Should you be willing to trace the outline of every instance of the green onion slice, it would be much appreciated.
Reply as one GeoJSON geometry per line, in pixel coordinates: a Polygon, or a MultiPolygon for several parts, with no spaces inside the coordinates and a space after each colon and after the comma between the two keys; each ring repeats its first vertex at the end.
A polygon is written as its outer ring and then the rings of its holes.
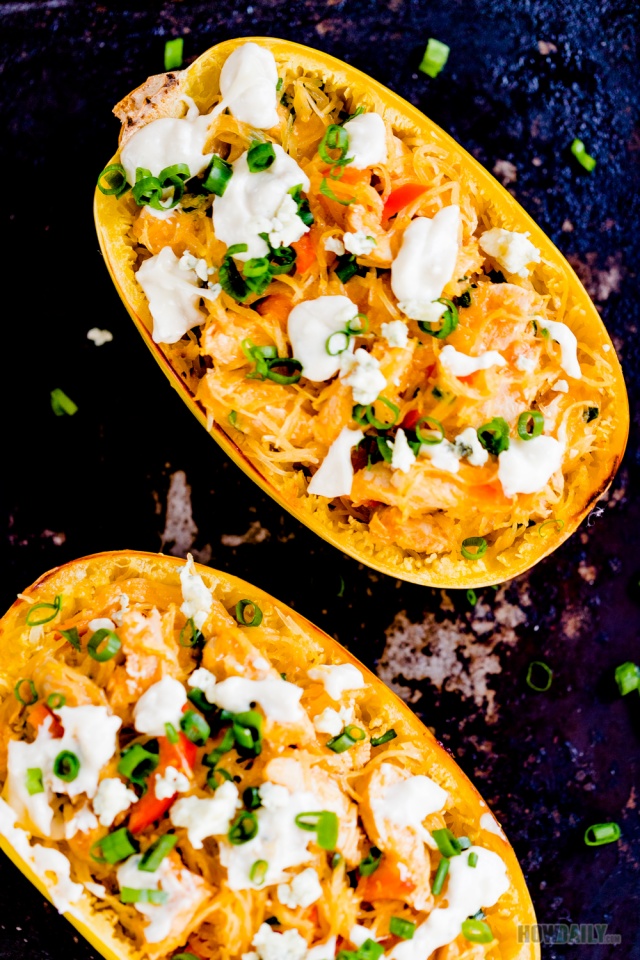
{"type": "Polygon", "coordinates": [[[477,603],[478,599],[475,590],[470,589],[466,591],[466,598],[470,605],[475,607],[477,603]]]}
{"type": "Polygon", "coordinates": [[[478,438],[483,447],[491,454],[498,455],[509,448],[509,426],[503,418],[495,417],[492,420],[482,425],[477,431],[478,438]]]}
{"type": "Polygon", "coordinates": [[[541,435],[544,429],[544,416],[538,411],[530,410],[520,414],[517,423],[517,429],[519,437],[523,440],[527,441],[535,438],[541,435]]]}
{"type": "Polygon", "coordinates": [[[254,173],[263,171],[269,168],[275,160],[275,151],[272,143],[269,142],[255,143],[249,150],[247,154],[247,164],[250,172],[254,173]]]}
{"type": "Polygon", "coordinates": [[[348,349],[350,342],[350,335],[345,331],[340,331],[331,335],[326,341],[326,351],[331,356],[336,356],[344,352],[348,349]]]}
{"type": "Polygon", "coordinates": [[[255,627],[260,625],[263,619],[263,614],[260,608],[253,601],[246,599],[242,599],[236,604],[235,611],[236,620],[241,625],[251,627],[255,627]]]}
{"type": "Polygon", "coordinates": [[[164,51],[164,69],[167,71],[178,69],[182,66],[183,58],[183,38],[179,37],[166,41],[164,51]]]}
{"type": "Polygon", "coordinates": [[[183,715],[180,721],[180,726],[185,735],[189,740],[197,745],[202,745],[206,742],[210,735],[211,729],[204,717],[192,710],[188,710],[183,715]]]}
{"type": "Polygon", "coordinates": [[[608,823],[596,824],[588,827],[584,835],[584,841],[587,846],[598,846],[608,844],[617,841],[621,836],[621,830],[618,824],[613,821],[608,823]]]}
{"type": "Polygon", "coordinates": [[[179,739],[179,735],[174,725],[169,722],[165,722],[165,734],[168,741],[172,744],[178,743],[179,739]]]}
{"type": "Polygon", "coordinates": [[[224,781],[233,781],[233,776],[225,769],[221,767],[215,767],[209,775],[206,782],[209,787],[214,791],[218,789],[224,781]]]}
{"type": "Polygon", "coordinates": [[[379,436],[375,438],[378,451],[385,462],[390,463],[392,459],[392,449],[385,437],[379,436]]]}
{"type": "Polygon", "coordinates": [[[564,520],[555,518],[550,518],[542,523],[538,528],[538,533],[541,538],[544,539],[551,533],[551,527],[555,526],[557,532],[560,532],[563,528],[565,524],[564,520]],[[542,532],[546,530],[546,533],[542,532]]]}
{"type": "Polygon", "coordinates": [[[179,644],[183,647],[194,647],[200,645],[204,639],[202,634],[195,626],[193,618],[189,618],[183,628],[181,629],[179,637],[179,644]]]}
{"type": "Polygon", "coordinates": [[[416,435],[419,441],[427,445],[436,445],[443,441],[445,432],[442,423],[433,417],[425,416],[418,421],[415,428],[416,435]],[[423,433],[421,427],[423,423],[430,432],[427,434],[423,433]]]}
{"type": "Polygon", "coordinates": [[[100,174],[97,181],[97,188],[105,195],[113,195],[118,199],[131,188],[128,183],[125,170],[122,164],[116,163],[107,166],[100,174]]]}
{"type": "MultiPolygon", "coordinates": [[[[346,199],[341,199],[335,195],[328,185],[327,179],[323,178],[321,182],[320,193],[327,197],[329,199],[339,203],[339,204],[347,206],[355,202],[356,198],[346,199]]],[[[355,269],[350,275],[351,276],[355,273],[355,269]]],[[[338,273],[337,269],[335,273],[338,273]]],[[[344,279],[342,282],[346,282],[344,279]]]]}
{"type": "Polygon", "coordinates": [[[461,929],[462,934],[469,942],[478,943],[488,943],[493,941],[493,934],[490,928],[486,922],[479,920],[468,918],[462,922],[461,929]]]}
{"type": "Polygon", "coordinates": [[[334,752],[339,754],[351,748],[355,743],[363,740],[366,735],[364,730],[354,725],[349,725],[344,729],[342,733],[332,738],[327,742],[326,746],[334,752]]]}
{"type": "Polygon", "coordinates": [[[424,54],[418,69],[432,78],[435,78],[443,69],[448,59],[450,47],[442,42],[434,38],[429,38],[424,54]]]}
{"type": "Polygon", "coordinates": [[[414,935],[416,927],[416,923],[412,922],[400,917],[392,916],[389,925],[389,931],[391,935],[397,936],[404,940],[411,940],[414,935]]]}
{"type": "Polygon", "coordinates": [[[349,146],[349,138],[348,133],[343,126],[332,124],[327,128],[323,137],[318,147],[318,152],[322,160],[326,163],[333,166],[342,166],[351,162],[352,158],[347,157],[349,146]],[[328,151],[338,151],[338,156],[332,156],[328,151]]]}
{"type": "Polygon", "coordinates": [[[44,793],[43,777],[42,768],[28,768],[26,772],[25,785],[26,789],[30,796],[32,796],[40,793],[44,793]]]}
{"type": "Polygon", "coordinates": [[[418,327],[422,331],[437,339],[444,339],[457,329],[459,321],[459,315],[458,310],[454,302],[445,298],[439,298],[431,302],[444,304],[447,308],[437,323],[433,323],[428,321],[418,321],[418,327]]]}
{"type": "Polygon", "coordinates": [[[446,858],[442,858],[438,866],[432,886],[432,892],[435,897],[442,892],[445,880],[449,871],[449,860],[446,858]]]}
{"type": "Polygon", "coordinates": [[[385,431],[389,429],[397,423],[400,415],[400,411],[399,407],[380,394],[374,403],[366,407],[365,414],[367,421],[377,430],[385,431]],[[376,418],[374,411],[375,403],[383,403],[391,412],[394,418],[389,421],[382,421],[376,418]]]}
{"type": "Polygon", "coordinates": [[[377,747],[386,743],[396,738],[398,733],[392,728],[379,737],[371,737],[371,747],[377,747]]]}
{"type": "Polygon", "coordinates": [[[588,172],[592,172],[597,163],[596,159],[587,153],[585,145],[582,140],[576,138],[573,141],[570,148],[572,154],[584,169],[588,172]]]}
{"type": "Polygon", "coordinates": [[[461,550],[462,555],[465,559],[473,561],[477,560],[484,556],[488,548],[488,544],[485,538],[481,537],[469,537],[462,541],[461,550]]]}
{"type": "Polygon", "coordinates": [[[71,644],[73,648],[80,652],[81,648],[81,643],[78,631],[76,627],[72,627],[67,630],[59,630],[60,634],[71,644]]]}
{"type": "Polygon", "coordinates": [[[150,751],[140,744],[136,744],[124,750],[117,767],[118,772],[136,785],[144,786],[147,779],[157,768],[159,761],[158,754],[150,751]]]}
{"type": "Polygon", "coordinates": [[[32,679],[26,678],[22,678],[17,681],[14,688],[14,694],[16,698],[21,704],[29,706],[36,702],[39,699],[36,687],[32,679]],[[23,687],[26,683],[28,686],[28,699],[25,700],[23,687]]]}
{"type": "Polygon", "coordinates": [[[154,872],[157,870],[165,856],[174,848],[177,842],[177,836],[173,834],[166,834],[162,836],[146,850],[139,863],[138,869],[147,872],[154,872]]]}
{"type": "Polygon", "coordinates": [[[539,661],[532,661],[528,667],[526,678],[526,682],[529,687],[535,691],[540,692],[545,692],[550,688],[553,678],[553,672],[546,663],[539,661]]]}
{"type": "Polygon", "coordinates": [[[478,856],[476,852],[469,852],[467,860],[469,867],[474,868],[477,866],[478,860],[478,856]]]}
{"type": "Polygon", "coordinates": [[[119,862],[138,852],[138,849],[133,837],[127,828],[123,827],[107,835],[94,843],[91,848],[91,855],[94,860],[98,862],[106,862],[112,864],[119,862]],[[96,851],[101,850],[101,857],[96,851]]]}
{"type": "Polygon", "coordinates": [[[166,891],[154,889],[141,889],[126,887],[122,887],[120,891],[120,898],[121,902],[126,904],[133,903],[144,903],[156,905],[161,905],[166,903],[169,899],[169,895],[166,891]]]}
{"type": "Polygon", "coordinates": [[[377,870],[380,864],[382,856],[382,852],[376,847],[372,846],[369,851],[368,855],[360,862],[358,869],[361,876],[369,876],[377,870]]]}
{"type": "Polygon", "coordinates": [[[588,405],[583,412],[583,419],[585,423],[589,423],[598,418],[599,414],[599,408],[596,406],[588,405]]]}
{"type": "Polygon", "coordinates": [[[296,383],[300,380],[302,368],[302,364],[296,358],[279,357],[272,360],[268,361],[268,369],[265,376],[274,382],[285,385],[296,383]],[[289,373],[284,373],[278,372],[278,368],[290,371],[289,373]]]}
{"type": "Polygon", "coordinates": [[[233,725],[232,729],[235,742],[237,747],[245,750],[256,756],[260,755],[262,748],[262,732],[263,718],[261,714],[253,709],[247,712],[235,714],[233,720],[233,725]]]}
{"type": "Polygon", "coordinates": [[[117,654],[121,647],[121,642],[115,632],[105,628],[101,628],[94,633],[88,643],[87,650],[92,659],[98,662],[105,662],[111,659],[117,654]]]}
{"type": "Polygon", "coordinates": [[[30,607],[25,620],[26,625],[31,627],[43,625],[51,621],[56,617],[60,610],[62,605],[62,595],[56,595],[53,603],[43,602],[38,603],[30,607]],[[45,615],[38,617],[33,616],[38,610],[47,611],[53,611],[45,615]]]}
{"type": "Polygon", "coordinates": [[[337,815],[333,812],[329,811],[320,811],[316,812],[307,812],[296,815],[295,820],[296,825],[305,831],[316,832],[316,842],[322,849],[333,851],[337,843],[339,828],[339,823],[337,815]]]}
{"type": "Polygon", "coordinates": [[[617,667],[615,671],[615,679],[619,689],[620,694],[624,696],[631,692],[640,688],[640,666],[632,662],[625,662],[617,667]]]}
{"type": "Polygon", "coordinates": [[[230,827],[228,834],[228,839],[231,844],[236,845],[240,845],[245,843],[254,838],[258,832],[258,821],[255,813],[246,810],[240,812],[234,820],[230,827]]]}
{"type": "Polygon", "coordinates": [[[251,787],[247,787],[243,792],[243,801],[248,810],[252,810],[260,808],[262,806],[262,802],[258,787],[253,786],[251,787]]]}
{"type": "Polygon", "coordinates": [[[54,692],[48,696],[46,703],[49,708],[55,710],[59,709],[65,705],[66,701],[66,696],[58,692],[54,692]]]}
{"type": "Polygon", "coordinates": [[[53,768],[54,775],[65,782],[72,782],[78,775],[80,768],[80,761],[76,754],[70,751],[61,751],[56,757],[54,761],[53,768]]]}
{"type": "Polygon", "coordinates": [[[462,846],[460,842],[448,828],[443,828],[432,831],[432,835],[437,845],[440,852],[443,856],[448,858],[459,855],[462,850],[462,846]]]}
{"type": "Polygon", "coordinates": [[[257,860],[252,865],[249,872],[249,880],[259,886],[264,883],[268,869],[268,862],[264,860],[257,860]]]}

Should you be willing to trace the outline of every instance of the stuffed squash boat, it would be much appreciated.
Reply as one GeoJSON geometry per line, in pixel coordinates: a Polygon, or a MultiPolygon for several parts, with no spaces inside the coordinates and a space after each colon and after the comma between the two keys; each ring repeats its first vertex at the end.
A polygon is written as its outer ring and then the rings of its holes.
{"type": "Polygon", "coordinates": [[[102,250],[118,290],[144,338],[191,409],[234,460],[280,503],[321,536],[371,567],[416,582],[460,587],[500,581],[529,567],[570,534],[612,478],[627,440],[628,408],[620,367],[602,322],[570,267],[531,219],[479,164],[414,108],[363,74],[326,55],[281,40],[222,42],[181,72],[153,78],[115,107],[123,123],[119,151],[99,178],[94,211],[102,250]]]}
{"type": "Polygon", "coordinates": [[[538,947],[522,942],[521,925],[535,922],[533,908],[513,850],[478,793],[435,739],[400,700],[331,638],[265,593],[231,576],[173,558],[118,551],[85,558],[49,572],[23,594],[1,621],[2,739],[0,753],[0,844],[13,860],[105,957],[264,960],[427,960],[436,952],[440,959],[535,958],[538,947]]]}

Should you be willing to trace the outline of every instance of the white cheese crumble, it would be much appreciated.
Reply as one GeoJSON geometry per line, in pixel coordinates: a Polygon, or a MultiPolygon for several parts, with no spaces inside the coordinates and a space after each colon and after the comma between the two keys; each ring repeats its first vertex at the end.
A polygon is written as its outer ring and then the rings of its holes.
{"type": "Polygon", "coordinates": [[[204,624],[211,610],[213,603],[211,591],[205,584],[201,576],[196,572],[192,555],[188,554],[186,564],[180,569],[180,578],[182,590],[183,602],[180,609],[187,619],[193,619],[196,628],[200,630],[204,624]]]}
{"type": "Polygon", "coordinates": [[[460,466],[460,452],[456,446],[447,439],[443,439],[440,443],[434,444],[422,444],[419,451],[420,456],[427,457],[437,469],[451,473],[458,473],[460,466]]]}
{"type": "Polygon", "coordinates": [[[442,295],[443,289],[452,277],[458,256],[461,227],[460,209],[456,204],[441,209],[433,218],[419,217],[413,219],[404,231],[400,249],[392,264],[391,271],[391,286],[401,311],[410,318],[419,321],[436,322],[442,315],[447,306],[436,302],[442,295]]]}
{"type": "Polygon", "coordinates": [[[363,946],[365,942],[369,939],[377,942],[377,938],[372,935],[372,930],[361,924],[355,924],[350,928],[349,935],[349,941],[358,949],[363,946]]]}
{"type": "Polygon", "coordinates": [[[178,800],[171,807],[169,814],[173,826],[187,828],[189,841],[194,849],[202,849],[204,839],[213,836],[226,835],[236,812],[242,805],[235,782],[226,781],[220,785],[212,798],[185,797],[178,800]]]}
{"type": "Polygon", "coordinates": [[[553,385],[553,389],[558,392],[563,393],[569,393],[569,386],[568,381],[562,379],[558,379],[553,385]]]}
{"type": "MultiPolygon", "coordinates": [[[[334,376],[341,368],[341,353],[330,354],[328,350],[328,342],[332,335],[345,330],[350,321],[354,320],[358,312],[358,307],[348,297],[340,295],[331,295],[303,301],[293,307],[288,316],[288,335],[292,345],[293,354],[302,365],[302,376],[315,382],[323,382],[334,376]]],[[[345,350],[351,353],[354,349],[354,339],[348,336],[345,350]]]]}
{"type": "Polygon", "coordinates": [[[535,371],[537,365],[537,361],[535,357],[528,357],[523,355],[519,355],[516,360],[515,363],[516,368],[521,371],[530,373],[535,371]]]}
{"type": "Polygon", "coordinates": [[[288,884],[279,884],[277,888],[277,895],[280,902],[291,909],[306,908],[316,902],[322,895],[322,889],[317,872],[312,866],[302,871],[288,884]]]}
{"type": "Polygon", "coordinates": [[[188,678],[187,683],[190,688],[198,688],[204,693],[205,697],[209,703],[213,703],[213,691],[217,681],[213,673],[203,667],[199,667],[188,678]]]}
{"type": "Polygon", "coordinates": [[[130,857],[117,867],[117,881],[120,888],[163,890],[168,896],[168,900],[160,905],[138,902],[134,904],[135,908],[149,920],[144,929],[144,935],[147,943],[157,943],[165,939],[180,921],[187,922],[202,899],[205,886],[201,879],[186,869],[176,869],[171,858],[165,857],[156,872],[140,871],[139,866],[142,855],[138,854],[130,857]]]}
{"type": "Polygon", "coordinates": [[[470,356],[459,351],[452,345],[448,344],[442,348],[438,358],[441,365],[452,374],[457,377],[465,377],[481,370],[486,370],[493,366],[506,366],[506,361],[497,351],[489,350],[476,357],[470,356]]]}
{"type": "Polygon", "coordinates": [[[66,840],[71,839],[78,833],[88,833],[98,827],[98,821],[88,805],[83,805],[74,813],[73,817],[65,822],[64,829],[64,836],[66,840]]]}
{"type": "Polygon", "coordinates": [[[345,692],[364,688],[366,684],[363,676],[360,670],[352,664],[321,665],[311,668],[307,672],[310,679],[319,681],[323,684],[328,695],[335,701],[340,701],[345,692]]]}
{"type": "Polygon", "coordinates": [[[410,446],[403,428],[399,428],[393,441],[391,467],[395,470],[399,470],[404,473],[407,473],[416,461],[416,457],[410,446]]]}
{"type": "Polygon", "coordinates": [[[116,629],[116,625],[112,619],[104,617],[106,618],[95,618],[88,622],[88,629],[94,633],[102,629],[113,631],[116,629]]]}
{"type": "Polygon", "coordinates": [[[492,228],[481,235],[479,239],[479,245],[482,251],[492,257],[507,274],[515,275],[525,278],[529,275],[528,265],[532,263],[540,263],[541,258],[539,251],[528,238],[529,234],[512,231],[501,228],[492,228]]]}
{"type": "Polygon", "coordinates": [[[362,169],[379,164],[386,163],[388,156],[385,124],[381,116],[372,112],[368,112],[353,117],[343,125],[343,129],[347,132],[349,140],[348,156],[351,160],[351,166],[356,169],[362,169]]]}
{"type": "Polygon", "coordinates": [[[363,430],[354,430],[344,427],[338,437],[332,444],[324,460],[310,481],[307,491],[310,494],[331,498],[350,495],[354,476],[354,472],[351,460],[351,449],[356,446],[364,437],[363,430]]]}
{"type": "Polygon", "coordinates": [[[154,789],[155,795],[158,800],[163,800],[171,798],[176,794],[186,792],[190,786],[189,778],[183,773],[169,764],[163,774],[156,774],[154,789]]]}
{"type": "Polygon", "coordinates": [[[93,327],[87,332],[87,338],[93,342],[97,346],[101,346],[113,340],[113,335],[110,330],[93,327]]]}
{"type": "Polygon", "coordinates": [[[283,724],[291,724],[299,722],[304,719],[305,714],[299,703],[303,690],[296,685],[284,680],[270,677],[260,680],[250,680],[235,675],[216,684],[212,692],[212,703],[221,708],[236,713],[248,711],[254,702],[259,704],[268,718],[283,724]]]}
{"type": "Polygon", "coordinates": [[[111,826],[118,815],[128,809],[138,799],[136,793],[130,789],[118,778],[106,778],[100,781],[97,792],[93,800],[93,808],[98,817],[100,825],[107,827],[111,826]]]}
{"type": "Polygon", "coordinates": [[[148,301],[150,314],[153,320],[153,340],[157,343],[175,343],[183,337],[187,331],[203,323],[205,318],[199,307],[200,299],[215,300],[219,293],[219,289],[209,289],[201,288],[195,271],[182,269],[179,261],[170,246],[166,246],[156,255],[144,260],[136,274],[136,278],[148,301]]]}
{"type": "Polygon", "coordinates": [[[344,232],[343,241],[345,250],[356,256],[367,256],[372,252],[376,245],[376,241],[372,236],[368,235],[363,230],[359,230],[353,233],[349,232],[344,232]]]}
{"type": "Polygon", "coordinates": [[[310,948],[307,952],[306,960],[334,960],[337,942],[337,936],[329,937],[326,942],[322,943],[310,948]]]}
{"type": "Polygon", "coordinates": [[[353,354],[347,352],[341,353],[340,377],[345,384],[352,387],[353,398],[355,403],[366,405],[373,403],[386,385],[386,380],[380,369],[379,361],[360,346],[353,354]]]}
{"type": "Polygon", "coordinates": [[[269,129],[279,123],[277,108],[277,93],[276,88],[278,80],[277,69],[274,56],[270,51],[252,42],[247,42],[232,52],[223,65],[220,75],[220,90],[223,100],[212,110],[212,116],[216,116],[227,108],[236,119],[258,129],[269,129]]]}
{"type": "Polygon", "coordinates": [[[380,768],[383,789],[380,795],[371,795],[370,802],[376,825],[383,844],[393,833],[393,827],[410,828],[417,834],[431,847],[435,846],[431,833],[422,826],[422,821],[429,815],[443,809],[448,798],[447,792],[430,778],[423,775],[411,776],[399,780],[400,769],[388,763],[383,763],[380,768]]]}
{"type": "Polygon", "coordinates": [[[262,923],[251,944],[256,950],[242,954],[242,960],[305,960],[307,952],[307,943],[295,927],[280,933],[273,930],[269,924],[262,923]]]}
{"type": "Polygon", "coordinates": [[[567,375],[575,379],[581,379],[582,375],[581,368],[577,356],[577,338],[571,329],[564,323],[536,317],[536,322],[539,327],[548,331],[552,339],[560,345],[561,353],[561,365],[567,375]]]}
{"type": "Polygon", "coordinates": [[[181,163],[187,164],[191,178],[205,171],[214,153],[203,154],[203,150],[208,137],[212,114],[200,115],[198,109],[190,98],[184,98],[190,105],[186,117],[182,118],[163,117],[146,124],[128,139],[121,151],[120,161],[125,169],[127,180],[131,185],[135,184],[137,168],[142,168],[150,171],[152,176],[156,177],[165,168],[181,163]]]}
{"type": "Polygon", "coordinates": [[[477,431],[472,427],[468,427],[459,434],[455,439],[455,445],[457,454],[461,457],[466,457],[469,463],[474,466],[483,466],[488,460],[488,451],[483,447],[478,438],[477,431]]]}
{"type": "Polygon", "coordinates": [[[315,730],[319,733],[327,734],[333,737],[340,734],[344,725],[340,713],[331,707],[327,707],[319,714],[313,718],[313,723],[315,730]]]}
{"type": "Polygon", "coordinates": [[[135,729],[140,733],[152,736],[166,736],[166,723],[172,724],[178,730],[182,716],[183,708],[187,702],[187,696],[183,685],[175,679],[169,676],[165,676],[146,690],[137,702],[133,712],[135,729]]]}
{"type": "Polygon", "coordinates": [[[396,348],[402,348],[407,346],[409,333],[407,325],[402,320],[397,320],[386,323],[382,323],[381,328],[381,336],[387,340],[389,346],[396,348]]]}
{"type": "Polygon", "coordinates": [[[499,454],[499,463],[498,476],[506,497],[512,497],[520,493],[525,494],[538,492],[545,487],[555,472],[561,468],[564,446],[555,438],[542,435],[527,441],[512,438],[508,449],[499,454]]]}
{"type": "Polygon", "coordinates": [[[342,257],[345,253],[345,246],[341,239],[337,237],[329,236],[324,240],[324,249],[337,255],[342,257]]]}
{"type": "Polygon", "coordinates": [[[270,249],[260,233],[269,233],[271,246],[289,245],[299,239],[311,229],[303,223],[297,212],[297,206],[288,191],[299,185],[305,193],[309,190],[310,181],[295,160],[286,153],[280,145],[274,143],[275,160],[266,170],[255,172],[249,170],[247,158],[249,152],[245,152],[232,164],[233,172],[222,197],[216,196],[213,203],[213,224],[216,237],[228,245],[247,244],[247,251],[234,254],[235,259],[242,261],[266,256],[270,249]]]}
{"type": "Polygon", "coordinates": [[[179,262],[179,268],[186,271],[193,270],[198,278],[204,282],[208,282],[209,276],[215,272],[215,268],[208,266],[205,258],[197,258],[186,249],[179,262]]]}

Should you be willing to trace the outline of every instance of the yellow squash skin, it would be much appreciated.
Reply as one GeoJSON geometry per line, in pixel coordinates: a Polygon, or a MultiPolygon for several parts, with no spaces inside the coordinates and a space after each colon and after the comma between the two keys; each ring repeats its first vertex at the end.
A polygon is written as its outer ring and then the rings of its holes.
{"type": "MultiPolygon", "coordinates": [[[[489,214],[492,225],[529,233],[531,241],[540,250],[542,262],[535,268],[534,275],[564,310],[563,318],[586,348],[599,352],[604,344],[614,384],[607,413],[611,425],[607,450],[596,450],[589,471],[589,482],[578,484],[569,510],[556,516],[564,522],[561,531],[549,523],[542,537],[534,526],[513,544],[495,555],[489,549],[482,559],[469,562],[455,552],[435,558],[377,544],[362,524],[336,522],[323,498],[308,496],[295,480],[283,485],[243,448],[242,435],[233,430],[233,437],[205,411],[161,344],[152,342],[152,323],[145,297],[135,279],[133,268],[135,258],[119,202],[96,191],[94,205],[95,222],[103,256],[118,293],[152,354],[193,414],[235,463],[281,506],[328,542],[355,559],[385,574],[427,586],[461,589],[498,583],[520,574],[551,553],[571,535],[612,481],[625,449],[629,423],[628,404],[621,368],[606,330],[596,310],[572,268],[546,235],[508,192],[454,140],[409,103],[363,73],[329,55],[289,41],[259,37],[228,40],[208,50],[183,72],[167,75],[169,89],[179,83],[180,91],[190,95],[202,111],[208,109],[224,61],[240,45],[250,40],[270,50],[279,64],[294,64],[313,75],[329,79],[359,102],[379,111],[401,132],[414,132],[446,151],[451,162],[461,169],[461,186],[472,190],[489,214]]],[[[158,81],[126,98],[141,112],[141,122],[147,122],[144,113],[155,108],[154,92],[165,78],[153,78],[158,81]]],[[[147,119],[171,114],[177,108],[173,100],[147,119]]],[[[109,163],[118,161],[117,153],[109,163]]]]}
{"type": "MultiPolygon", "coordinates": [[[[266,618],[275,614],[287,625],[290,642],[312,644],[315,651],[319,649],[331,660],[353,664],[361,670],[371,691],[370,704],[372,711],[383,712],[390,725],[396,725],[409,735],[424,760],[424,772],[446,785],[456,810],[469,825],[472,840],[480,818],[489,809],[477,790],[431,733],[402,701],[342,646],[299,614],[259,589],[227,573],[197,565],[196,569],[206,584],[227,607],[248,596],[257,602],[266,618]]],[[[180,587],[179,573],[185,562],[174,557],[131,551],[116,551],[88,556],[49,571],[24,591],[0,621],[0,703],[10,697],[27,661],[35,654],[52,646],[56,624],[48,624],[46,633],[36,637],[24,621],[33,602],[51,602],[61,593],[67,602],[73,597],[86,604],[98,589],[125,577],[140,577],[151,582],[180,587]]],[[[540,953],[537,943],[518,943],[517,926],[536,924],[534,909],[516,856],[507,839],[492,832],[482,831],[482,845],[497,852],[505,862],[512,887],[488,913],[500,940],[494,940],[489,956],[497,960],[538,960],[540,953]]],[[[114,931],[107,909],[95,912],[85,896],[66,914],[67,918],[106,960],[133,960],[142,955],[114,931]]],[[[51,899],[47,888],[4,837],[0,837],[0,847],[43,895],[51,899]]],[[[0,771],[0,792],[4,775],[0,771]]]]}

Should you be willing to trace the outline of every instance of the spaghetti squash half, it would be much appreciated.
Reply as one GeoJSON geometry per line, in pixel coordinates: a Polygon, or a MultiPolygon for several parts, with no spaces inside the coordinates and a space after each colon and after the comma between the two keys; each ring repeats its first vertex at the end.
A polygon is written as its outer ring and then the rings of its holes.
{"type": "Polygon", "coordinates": [[[440,960],[534,960],[539,948],[526,940],[535,914],[514,852],[483,800],[452,759],[405,705],[333,639],[262,591],[229,575],[174,558],[135,552],[113,552],[87,557],[51,571],[25,591],[0,622],[1,741],[0,746],[0,846],[107,960],[179,956],[184,960],[271,960],[275,957],[307,960],[427,960],[436,952],[440,960]]]}
{"type": "Polygon", "coordinates": [[[115,107],[123,123],[119,150],[98,181],[94,215],[105,260],[132,318],[176,389],[222,447],[268,493],[314,531],[358,560],[397,577],[431,585],[462,587],[498,582],[528,568],[567,538],[610,482],[624,450],[628,426],[627,400],[620,368],[605,327],[569,265],[513,198],[468,154],[414,108],[368,77],[327,55],[282,40],[230,40],[207,51],[185,71],[152,78],[115,107]]]}

